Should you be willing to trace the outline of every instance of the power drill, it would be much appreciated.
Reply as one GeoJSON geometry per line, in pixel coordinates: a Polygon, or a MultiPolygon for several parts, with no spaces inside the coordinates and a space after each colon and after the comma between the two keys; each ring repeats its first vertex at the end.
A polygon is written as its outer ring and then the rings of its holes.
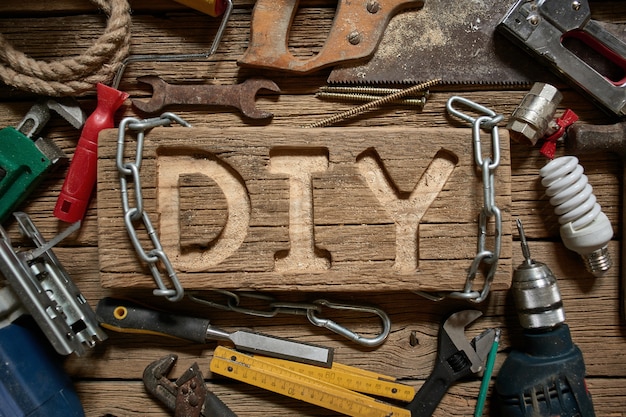
{"type": "Polygon", "coordinates": [[[565,315],[562,301],[555,276],[545,264],[532,260],[521,222],[517,220],[517,227],[519,231],[524,260],[514,273],[511,288],[520,324],[524,328],[523,337],[525,344],[524,351],[513,350],[503,364],[496,379],[494,392],[495,398],[496,415],[511,417],[538,417],[542,416],[585,417],[595,416],[591,396],[584,381],[585,367],[581,351],[572,341],[569,328],[565,321],[565,315]]]}

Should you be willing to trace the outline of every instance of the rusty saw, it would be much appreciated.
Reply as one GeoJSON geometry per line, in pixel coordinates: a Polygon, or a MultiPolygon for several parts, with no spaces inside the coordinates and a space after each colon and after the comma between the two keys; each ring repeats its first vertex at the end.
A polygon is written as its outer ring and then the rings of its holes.
{"type": "MultiPolygon", "coordinates": [[[[515,2],[496,0],[474,0],[466,2],[453,2],[445,0],[427,0],[422,9],[417,12],[410,11],[397,16],[391,20],[375,53],[369,60],[335,67],[328,78],[329,84],[413,84],[440,77],[444,84],[461,85],[508,86],[526,86],[538,81],[559,85],[565,84],[545,66],[525,53],[496,29],[499,23],[515,2]]],[[[626,39],[623,26],[601,22],[604,27],[612,32],[619,38],[626,39]]],[[[573,46],[580,55],[593,54],[586,48],[573,46]]]]}

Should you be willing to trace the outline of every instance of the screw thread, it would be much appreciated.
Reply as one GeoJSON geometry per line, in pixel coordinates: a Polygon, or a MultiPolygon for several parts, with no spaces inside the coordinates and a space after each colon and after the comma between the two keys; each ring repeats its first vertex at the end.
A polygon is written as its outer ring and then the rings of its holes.
{"type": "Polygon", "coordinates": [[[347,119],[356,115],[361,114],[375,107],[383,105],[402,98],[419,91],[425,90],[441,82],[441,79],[434,79],[399,91],[353,108],[343,112],[338,113],[332,116],[317,122],[302,127],[305,128],[314,128],[327,126],[336,122],[347,119]]]}
{"type": "Polygon", "coordinates": [[[593,274],[594,276],[599,277],[603,276],[612,266],[612,260],[607,246],[605,246],[583,257],[587,271],[593,274]]]}
{"type": "MultiPolygon", "coordinates": [[[[323,86],[319,88],[319,92],[330,93],[364,94],[381,95],[387,95],[402,91],[403,89],[399,88],[383,87],[377,87],[364,85],[348,86],[338,86],[333,85],[329,86],[323,86]]],[[[429,90],[423,90],[415,93],[414,95],[420,97],[429,95],[429,90]]]]}
{"type": "MultiPolygon", "coordinates": [[[[370,102],[381,97],[373,94],[355,93],[341,93],[320,91],[315,96],[322,99],[333,99],[347,101],[353,101],[370,102]]],[[[426,97],[420,98],[405,98],[392,101],[391,103],[397,104],[401,104],[411,106],[423,107],[426,102],[426,97]]]]}

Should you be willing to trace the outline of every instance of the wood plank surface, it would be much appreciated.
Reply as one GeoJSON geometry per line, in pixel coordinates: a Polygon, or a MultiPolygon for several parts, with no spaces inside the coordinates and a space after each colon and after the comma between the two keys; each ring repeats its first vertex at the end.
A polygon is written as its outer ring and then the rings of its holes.
{"type": "MultiPolygon", "coordinates": [[[[79,232],[66,239],[54,250],[92,306],[105,296],[127,296],[167,310],[210,318],[214,324],[227,329],[249,327],[258,331],[334,347],[339,362],[394,376],[418,388],[428,376],[435,362],[438,326],[445,314],[465,308],[479,308],[485,315],[467,330],[470,337],[491,326],[504,329],[493,375],[497,374],[511,349],[520,347],[520,332],[513,304],[506,290],[511,277],[499,275],[495,290],[484,303],[476,305],[458,301],[431,302],[407,290],[361,291],[271,291],[274,298],[291,302],[310,302],[323,298],[357,304],[371,304],[381,307],[393,320],[389,339],[379,348],[363,348],[323,328],[312,326],[305,317],[281,314],[273,318],[254,317],[199,305],[189,300],[174,304],[152,295],[147,275],[118,274],[104,289],[100,280],[101,211],[112,213],[119,197],[105,201],[98,189],[79,232]],[[143,288],[127,289],[138,282],[143,288]]],[[[510,205],[507,209],[507,234],[515,229],[512,220],[522,218],[534,258],[548,264],[557,277],[574,342],[582,349],[587,369],[587,380],[598,416],[626,416],[626,367],[625,348],[626,327],[620,315],[620,247],[623,239],[622,160],[613,154],[586,155],[579,157],[601,206],[611,221],[615,234],[609,246],[615,264],[606,276],[595,279],[585,272],[579,256],[562,246],[555,214],[539,181],[538,171],[546,162],[536,149],[512,143],[510,147],[510,205]]],[[[75,382],[87,416],[162,416],[173,415],[147,394],[140,379],[145,366],[167,353],[178,353],[180,359],[171,376],[178,377],[186,366],[197,360],[209,386],[240,416],[330,416],[336,414],[210,374],[208,368],[214,344],[201,345],[156,336],[109,333],[109,338],[82,357],[66,357],[64,367],[75,382]]],[[[235,1],[235,9],[217,54],[203,62],[135,63],[126,70],[120,88],[135,97],[148,97],[151,92],[134,81],[140,75],[158,75],[171,82],[234,84],[254,75],[272,79],[281,87],[281,95],[259,95],[256,105],[274,114],[270,128],[294,129],[352,107],[352,103],[324,101],[313,97],[316,90],[325,83],[328,69],[303,77],[239,67],[236,62],[247,46],[252,0],[235,1]]],[[[39,59],[56,59],[80,53],[100,35],[107,19],[85,0],[59,0],[54,2],[5,0],[0,3],[0,32],[19,49],[39,59]]],[[[466,132],[468,125],[447,115],[445,105],[450,96],[457,93],[508,117],[526,93],[526,89],[448,86],[433,89],[423,110],[389,105],[337,124],[337,129],[391,128],[412,132],[420,129],[446,128],[466,132]]],[[[199,52],[208,50],[219,21],[168,0],[133,0],[132,53],[199,52]]],[[[336,1],[303,1],[289,44],[302,56],[310,55],[320,48],[331,22],[336,1]]],[[[62,166],[51,174],[23,206],[48,240],[65,227],[51,215],[68,166],[62,166]]],[[[170,108],[199,129],[260,128],[229,109],[185,106],[170,108]]],[[[454,385],[434,414],[438,416],[472,416],[479,386],[478,378],[471,378],[454,385]]],[[[0,85],[0,121],[4,127],[16,125],[36,99],[32,94],[0,85]]],[[[575,110],[583,122],[602,124],[613,122],[575,90],[564,89],[558,115],[568,108],[575,110]]],[[[374,335],[381,329],[377,317],[324,309],[321,314],[366,335],[374,335]]],[[[79,133],[55,115],[43,133],[72,157],[79,133]]],[[[616,23],[624,23],[624,2],[592,2],[595,17],[616,23]]],[[[515,231],[509,247],[513,268],[523,260],[515,231]]],[[[5,225],[17,248],[26,244],[13,221],[5,225]]],[[[125,116],[147,117],[127,104],[117,113],[116,124],[125,116]]],[[[87,114],[96,107],[93,93],[78,99],[87,114]]],[[[473,252],[475,241],[463,239],[455,249],[464,254],[473,252]]],[[[129,247],[125,235],[117,233],[117,251],[129,247]]],[[[199,295],[223,303],[224,297],[206,290],[199,295]]],[[[186,231],[186,244],[197,242],[197,235],[191,228],[186,231]]],[[[192,190],[184,190],[189,205],[197,204],[192,190]]],[[[461,282],[465,274],[458,274],[450,282],[461,282]]],[[[244,300],[257,308],[264,303],[244,300]]],[[[495,416],[499,413],[488,409],[485,415],[495,416]]],[[[560,146],[557,155],[566,153],[560,146]]]]}
{"type": "MultiPolygon", "coordinates": [[[[173,127],[152,130],[144,139],[141,182],[145,211],[154,216],[163,246],[186,289],[206,289],[323,291],[328,290],[364,291],[399,290],[455,290],[463,286],[465,272],[476,254],[478,216],[484,204],[481,171],[475,168],[470,129],[334,128],[319,129],[257,128],[206,129],[173,127]]],[[[100,267],[104,286],[147,286],[137,279],[121,281],[119,275],[138,277],[147,270],[134,253],[120,210],[119,174],[116,168],[117,131],[102,133],[98,183],[100,267]]],[[[504,283],[510,275],[510,168],[508,131],[501,132],[501,162],[494,181],[495,203],[503,213],[502,248],[495,279],[504,283]]],[[[125,161],[133,161],[136,154],[132,132],[127,137],[125,161]]],[[[487,249],[493,246],[494,221],[489,221],[487,249]]],[[[141,236],[141,221],[135,223],[145,248],[152,247],[148,236],[141,236]]],[[[133,178],[128,178],[131,202],[135,197],[133,178]]]]}

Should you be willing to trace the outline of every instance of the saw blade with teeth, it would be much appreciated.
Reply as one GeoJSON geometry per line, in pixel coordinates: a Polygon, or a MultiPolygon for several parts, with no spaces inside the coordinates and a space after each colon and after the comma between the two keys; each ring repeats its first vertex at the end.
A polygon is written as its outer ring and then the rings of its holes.
{"type": "MultiPolygon", "coordinates": [[[[409,11],[398,15],[391,20],[375,54],[366,62],[335,67],[328,78],[328,84],[413,84],[436,78],[442,78],[442,84],[453,85],[476,85],[509,87],[526,86],[539,81],[559,86],[565,84],[546,68],[496,31],[496,27],[511,6],[511,2],[496,0],[474,0],[470,2],[452,2],[445,0],[427,0],[422,10],[409,11]]],[[[622,25],[605,24],[609,30],[619,28],[615,36],[626,38],[622,25]]]]}

